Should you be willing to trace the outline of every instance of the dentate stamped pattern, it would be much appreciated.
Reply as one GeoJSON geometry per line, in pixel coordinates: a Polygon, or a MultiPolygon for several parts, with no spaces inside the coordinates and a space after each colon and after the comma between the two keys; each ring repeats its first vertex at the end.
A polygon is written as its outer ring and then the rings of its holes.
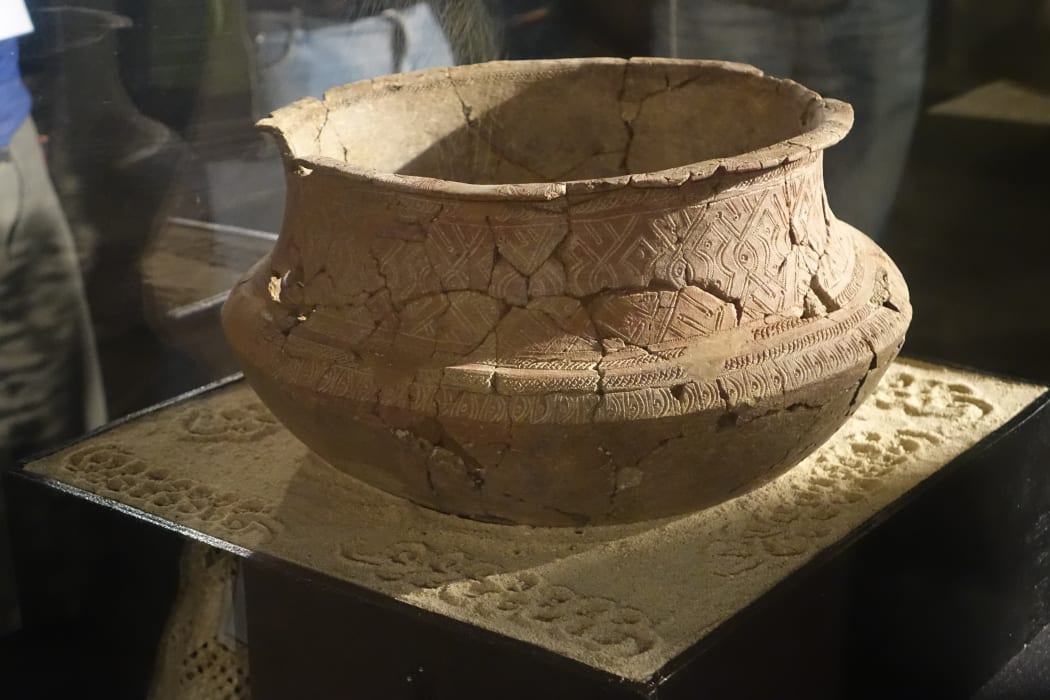
{"type": "Polygon", "coordinates": [[[189,528],[301,564],[439,614],[535,644],[624,677],[643,679],[818,553],[844,536],[1015,414],[1044,389],[902,361],[891,366],[879,388],[835,436],[794,469],[746,495],[690,515],[643,524],[579,529],[510,527],[474,522],[424,509],[365,486],[315,460],[303,468],[306,450],[272,419],[244,383],[233,385],[120,426],[27,467],[82,489],[127,504],[189,528]],[[219,458],[198,451],[208,446],[220,448],[219,458]]]}
{"type": "MultiPolygon", "coordinates": [[[[619,364],[618,372],[601,386],[618,391],[650,388],[654,369],[644,366],[664,354],[662,373],[682,377],[681,364],[673,358],[688,350],[690,341],[734,328],[739,313],[783,320],[757,324],[750,331],[755,340],[765,342],[765,349],[728,358],[723,369],[739,371],[740,381],[758,386],[773,384],[797,388],[825,377],[858,360],[854,339],[863,347],[880,344],[900,332],[901,320],[870,305],[861,304],[851,313],[802,318],[774,314],[760,300],[775,280],[758,281],[741,273],[723,273],[727,287],[759,290],[750,311],[738,312],[733,304],[690,285],[677,292],[598,295],[588,309],[568,297],[550,297],[522,306],[499,307],[510,296],[522,295],[527,288],[526,277],[519,277],[519,291],[505,290],[501,281],[495,298],[475,293],[424,295],[405,303],[398,315],[398,332],[385,341],[403,351],[430,354],[441,351],[460,357],[487,347],[526,348],[538,357],[497,355],[491,362],[486,354],[479,357],[490,369],[473,364],[449,365],[454,374],[478,374],[478,380],[458,387],[486,394],[537,396],[555,391],[595,389],[594,369],[605,378],[604,368],[619,364]],[[790,354],[789,368],[769,361],[790,354]],[[591,362],[570,359],[581,353],[591,353],[591,362]],[[535,371],[517,375],[514,370],[534,365],[535,371]],[[800,354],[806,348],[818,348],[819,352],[800,354]],[[784,382],[785,372],[795,379],[784,382]],[[599,353],[601,335],[605,348],[599,353]]],[[[309,369],[292,359],[274,372],[293,372],[295,383],[314,386],[324,395],[362,399],[376,395],[370,366],[357,360],[326,368],[328,374],[314,381],[309,369]]],[[[776,256],[762,267],[776,269],[778,274],[817,280],[812,274],[795,275],[790,259],[776,256]]],[[[705,261],[682,253],[677,262],[668,261],[669,270],[691,270],[705,261]]],[[[377,397],[380,404],[410,409],[403,394],[386,393],[377,397]]],[[[492,268],[511,279],[518,273],[501,260],[492,268]]],[[[805,294],[801,289],[791,302],[794,313],[802,313],[805,294]]],[[[382,334],[384,325],[369,321],[372,339],[382,334]]],[[[606,420],[624,420],[605,411],[606,420]]],[[[421,386],[428,382],[420,375],[414,380],[421,386]]],[[[750,397],[755,402],[766,394],[750,397]]]]}
{"type": "MultiPolygon", "coordinates": [[[[831,233],[819,203],[823,196],[820,161],[810,158],[776,179],[755,178],[750,187],[729,191],[684,209],[676,197],[655,192],[623,209],[620,198],[607,196],[583,205],[569,204],[566,212],[532,211],[533,220],[477,223],[477,215],[437,201],[406,207],[406,202],[423,198],[361,190],[360,196],[401,212],[396,225],[379,230],[369,249],[383,287],[346,300],[309,280],[277,270],[272,274],[291,287],[275,296],[293,320],[288,334],[308,335],[324,321],[324,333],[330,337],[331,309],[338,309],[345,330],[336,333],[354,352],[373,353],[393,349],[419,359],[444,354],[451,360],[493,359],[497,374],[533,356],[546,358],[558,373],[572,372],[573,353],[592,352],[596,360],[611,355],[600,343],[610,339],[652,351],[664,346],[688,347],[690,342],[740,326],[751,326],[754,339],[768,343],[787,320],[808,324],[853,301],[863,282],[851,233],[841,229],[831,233]],[[625,292],[654,286],[660,291],[625,292]]],[[[344,217],[329,218],[336,240],[355,240],[355,217],[348,211],[344,217]]],[[[821,340],[828,343],[851,329],[846,325],[821,340]]],[[[310,267],[309,261],[290,259],[284,264],[310,267]]],[[[541,382],[557,380],[551,373],[536,377],[541,382]]]]}
{"type": "MultiPolygon", "coordinates": [[[[792,186],[782,183],[725,198],[657,213],[640,212],[574,218],[573,234],[563,251],[569,290],[575,297],[591,294],[607,288],[642,287],[658,282],[677,288],[699,285],[717,300],[737,305],[743,324],[773,315],[798,316],[802,313],[802,300],[817,270],[827,226],[801,214],[797,218],[796,242],[790,238],[796,228],[789,196],[792,186]]],[[[810,190],[819,190],[819,168],[813,164],[794,188],[807,193],[805,202],[816,196],[810,190]]]]}

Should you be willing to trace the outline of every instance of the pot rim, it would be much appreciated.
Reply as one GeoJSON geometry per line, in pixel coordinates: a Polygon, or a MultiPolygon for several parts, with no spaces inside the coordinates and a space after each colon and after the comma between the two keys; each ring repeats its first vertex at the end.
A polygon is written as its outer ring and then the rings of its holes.
{"type": "Polygon", "coordinates": [[[474,200],[548,201],[572,195],[595,193],[628,187],[645,188],[675,188],[687,182],[703,181],[722,173],[746,174],[774,169],[822,151],[842,140],[853,125],[853,109],[848,103],[822,96],[792,80],[773,77],[750,65],[717,60],[635,57],[630,59],[600,58],[496,61],[445,68],[430,68],[408,73],[393,74],[332,88],[325,92],[323,101],[313,97],[303,98],[277,110],[257,123],[257,128],[274,136],[288,171],[327,170],[351,181],[408,193],[474,200]],[[781,90],[794,93],[803,107],[804,130],[799,134],[766,146],[739,154],[700,161],[648,172],[564,181],[480,184],[415,175],[407,175],[360,167],[332,157],[307,152],[303,144],[317,145],[329,113],[343,102],[353,99],[367,99],[373,92],[397,90],[414,82],[430,81],[443,73],[450,82],[470,74],[496,71],[533,72],[568,71],[576,66],[617,65],[627,71],[629,65],[659,65],[752,75],[767,80],[781,90]],[[313,135],[298,133],[304,124],[320,124],[313,135]]]}

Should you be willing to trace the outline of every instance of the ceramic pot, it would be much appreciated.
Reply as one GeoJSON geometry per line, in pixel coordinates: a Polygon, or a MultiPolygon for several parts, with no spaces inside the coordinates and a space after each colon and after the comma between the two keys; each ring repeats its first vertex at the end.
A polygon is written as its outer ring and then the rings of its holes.
{"type": "Polygon", "coordinates": [[[288,428],[327,462],[377,487],[441,511],[512,524],[573,525],[634,521],[696,510],[746,491],[791,467],[829,437],[870,393],[902,343],[911,316],[907,290],[897,267],[871,240],[833,216],[826,203],[821,171],[822,151],[842,139],[853,121],[850,107],[746,66],[709,61],[588,59],[494,63],[402,74],[350,85],[283,107],[261,123],[282,145],[288,184],[287,215],[276,247],[233,290],[222,315],[231,347],[259,396],[288,428]]]}

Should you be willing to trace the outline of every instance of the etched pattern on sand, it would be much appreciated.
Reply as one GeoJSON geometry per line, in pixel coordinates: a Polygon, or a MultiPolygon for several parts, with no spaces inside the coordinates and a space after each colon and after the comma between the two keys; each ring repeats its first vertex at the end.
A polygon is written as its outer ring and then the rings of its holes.
{"type": "Polygon", "coordinates": [[[185,411],[178,420],[177,424],[180,429],[180,435],[189,440],[205,442],[251,442],[276,433],[280,428],[280,424],[260,402],[253,402],[240,406],[231,406],[216,410],[201,406],[193,407],[185,411]]]}
{"type": "Polygon", "coordinates": [[[342,563],[386,584],[404,584],[407,589],[433,589],[441,602],[469,616],[485,618],[504,626],[543,634],[606,656],[628,659],[651,650],[659,642],[652,621],[641,611],[608,598],[580,594],[569,586],[553,584],[538,572],[504,573],[499,565],[477,559],[462,551],[439,551],[422,542],[399,542],[388,551],[378,554],[362,554],[344,547],[339,552],[342,563]]]}
{"type": "MultiPolygon", "coordinates": [[[[749,495],[738,501],[737,516],[718,528],[705,550],[714,564],[712,572],[720,577],[738,577],[775,564],[778,558],[801,558],[821,548],[830,536],[843,530],[836,523],[858,510],[858,505],[872,498],[885,499],[887,490],[904,487],[894,485],[917,464],[929,459],[931,451],[985,422],[995,411],[995,405],[969,384],[927,376],[921,378],[904,366],[892,366],[875,393],[852,421],[832,440],[779,480],[782,497],[768,501],[749,495]],[[912,422],[887,431],[873,427],[872,421],[881,414],[902,414],[912,422]]],[[[725,505],[714,508],[711,513],[730,508],[725,505]]]]}
{"type": "Polygon", "coordinates": [[[972,388],[963,383],[947,383],[918,378],[914,374],[907,372],[898,372],[887,377],[873,398],[874,404],[880,409],[889,410],[898,402],[909,416],[932,416],[973,421],[989,414],[994,410],[992,403],[976,394],[972,388]]]}
{"type": "MultiPolygon", "coordinates": [[[[69,454],[62,463],[62,469],[75,485],[154,514],[198,527],[217,527],[227,536],[252,533],[262,537],[263,541],[271,539],[280,528],[270,506],[258,499],[244,498],[233,492],[217,490],[199,480],[175,477],[166,468],[151,466],[127,447],[116,443],[103,443],[84,447],[69,454]]],[[[216,440],[239,443],[243,439],[239,433],[228,432],[216,440]]]]}

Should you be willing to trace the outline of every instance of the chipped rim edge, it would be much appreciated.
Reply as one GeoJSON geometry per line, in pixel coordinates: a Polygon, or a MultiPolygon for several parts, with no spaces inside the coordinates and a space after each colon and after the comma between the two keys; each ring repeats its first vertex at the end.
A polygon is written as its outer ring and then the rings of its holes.
{"type": "Polygon", "coordinates": [[[645,188],[669,188],[710,178],[719,172],[736,173],[759,172],[788,164],[830,147],[842,140],[853,125],[853,109],[847,102],[826,98],[792,80],[773,77],[747,64],[712,60],[635,57],[628,59],[603,58],[496,61],[445,68],[429,68],[408,73],[393,74],[332,88],[325,93],[323,101],[313,97],[303,98],[277,110],[256,124],[258,129],[275,137],[286,166],[329,171],[351,180],[411,193],[475,200],[548,201],[571,195],[596,193],[628,187],[645,188]],[[605,65],[625,67],[633,64],[695,68],[755,76],[787,89],[799,96],[811,126],[796,136],[742,154],[705,160],[650,172],[566,181],[487,184],[476,184],[423,176],[407,175],[358,167],[332,157],[320,155],[297,156],[289,135],[297,121],[317,121],[323,127],[329,108],[352,96],[366,97],[375,90],[411,82],[431,81],[442,76],[451,83],[463,74],[491,72],[500,68],[511,72],[567,71],[573,68],[605,65]]]}

